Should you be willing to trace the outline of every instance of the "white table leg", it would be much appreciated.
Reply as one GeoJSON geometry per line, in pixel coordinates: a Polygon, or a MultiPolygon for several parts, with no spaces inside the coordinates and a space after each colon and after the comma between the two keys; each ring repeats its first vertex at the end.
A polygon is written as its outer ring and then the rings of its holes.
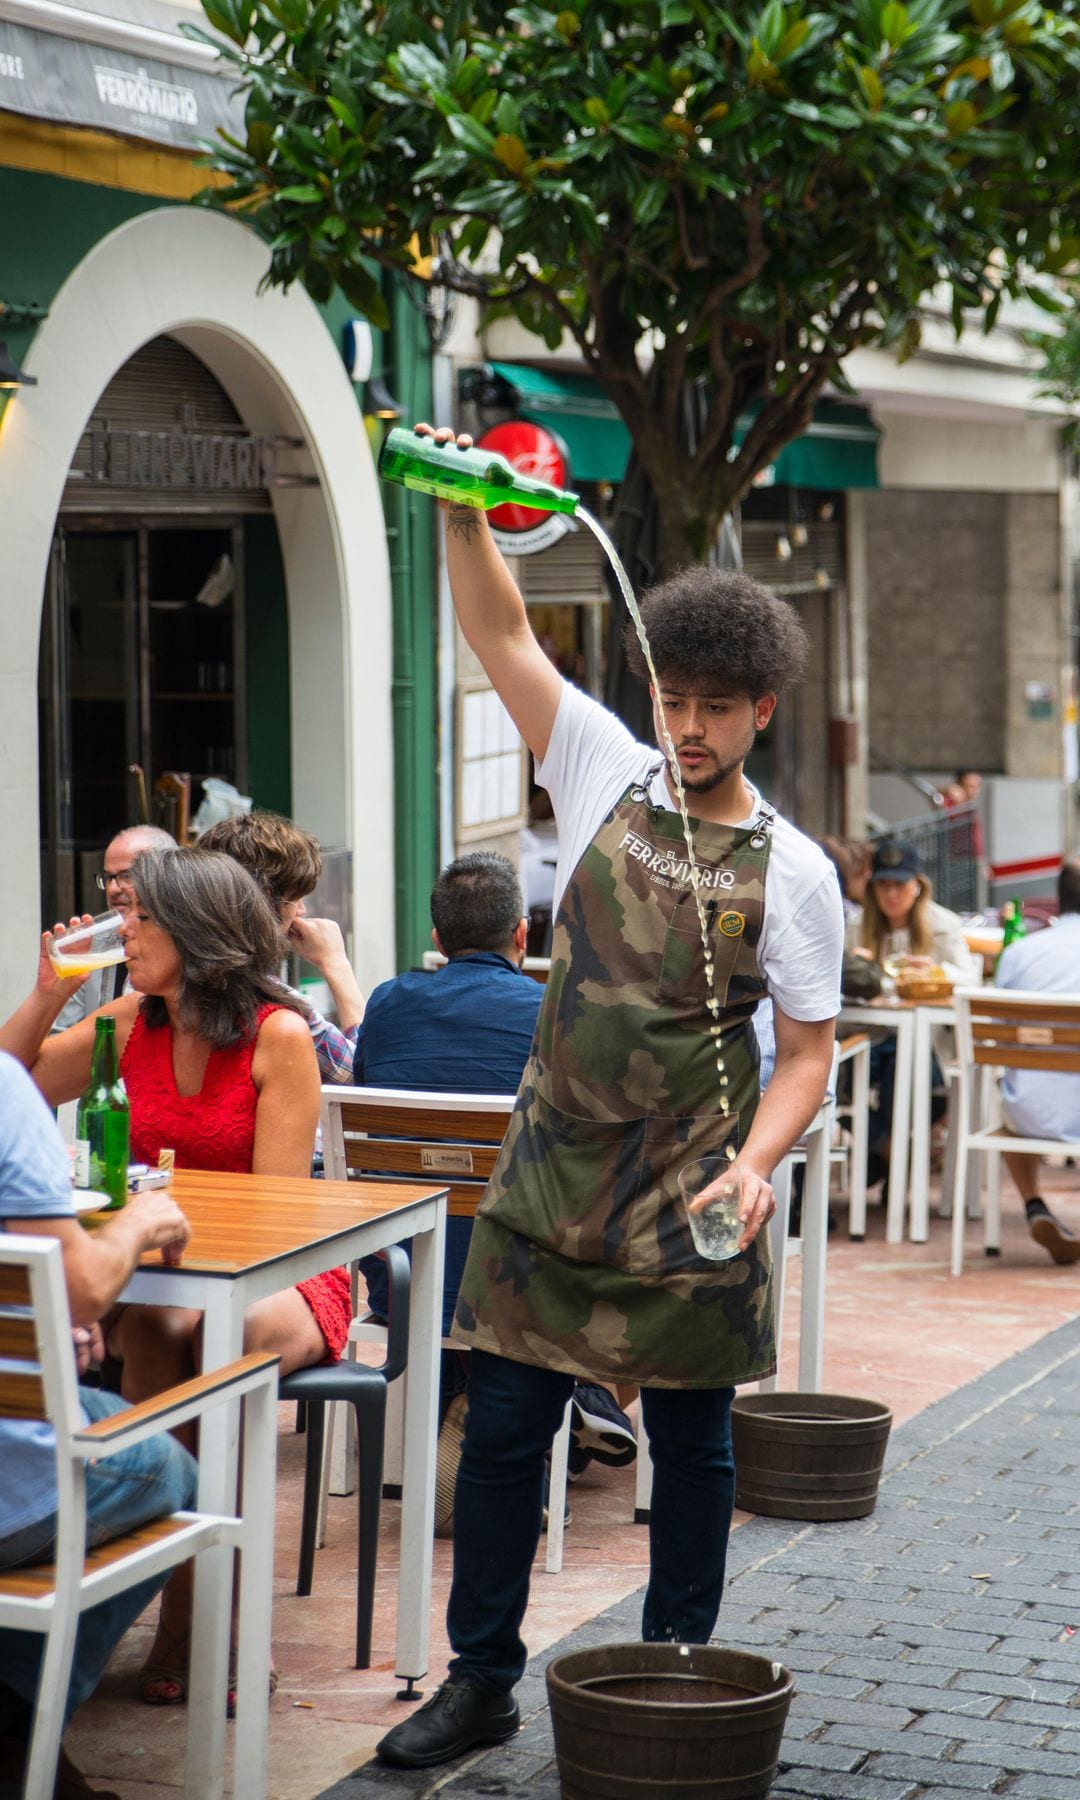
{"type": "Polygon", "coordinates": [[[913,1242],[926,1242],[929,1234],[929,1202],[928,1198],[931,1120],[932,1078],[932,1039],[933,1017],[929,1009],[919,1006],[915,1011],[912,1084],[911,1185],[910,1237],[913,1242]]]}
{"type": "Polygon", "coordinates": [[[890,1164],[888,1183],[886,1236],[888,1243],[903,1243],[908,1167],[909,1137],[911,1115],[914,1029],[914,1010],[898,1012],[895,1016],[896,1040],[896,1058],[890,1164]]]}
{"type": "MultiPolygon", "coordinates": [[[[228,1665],[228,1625],[233,1574],[233,1548],[223,1545],[203,1552],[195,1561],[192,1639],[200,1654],[191,1658],[185,1800],[219,1800],[224,1791],[225,1711],[228,1665]]],[[[232,1515],[236,1509],[239,1403],[224,1403],[207,1411],[199,1423],[199,1510],[232,1515]]],[[[225,1280],[208,1284],[208,1301],[203,1322],[202,1370],[215,1370],[242,1354],[243,1313],[238,1284],[225,1280]]]]}
{"type": "Polygon", "coordinates": [[[427,1672],[428,1662],[434,1516],[435,1461],[437,1434],[445,1223],[445,1199],[439,1202],[434,1227],[413,1237],[408,1363],[402,1475],[402,1510],[396,1663],[396,1674],[411,1686],[427,1672]]]}
{"type": "Polygon", "coordinates": [[[864,1240],[866,1232],[866,1182],[869,1120],[869,1082],[870,1044],[864,1041],[851,1057],[852,1073],[852,1106],[850,1128],[849,1182],[850,1194],[849,1217],[849,1239],[864,1240]]]}
{"type": "Polygon", "coordinates": [[[808,1132],[802,1208],[802,1282],[798,1385],[800,1391],[819,1392],[822,1386],[826,1255],[827,1251],[828,1204],[833,1107],[828,1103],[819,1115],[820,1123],[808,1132]]]}

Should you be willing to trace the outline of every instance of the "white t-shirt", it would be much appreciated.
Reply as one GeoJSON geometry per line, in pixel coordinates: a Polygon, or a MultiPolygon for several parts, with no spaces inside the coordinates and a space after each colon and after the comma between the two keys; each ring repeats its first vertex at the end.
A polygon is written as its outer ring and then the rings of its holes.
{"type": "MultiPolygon", "coordinates": [[[[778,814],[772,828],[772,844],[767,869],[763,926],[757,949],[758,962],[776,1006],[794,1021],[819,1021],[834,1017],[840,1009],[840,975],[844,931],[842,901],[834,869],[819,847],[778,814]]],[[[535,771],[537,782],[549,792],[558,825],[558,857],[553,908],[557,912],[565,887],[604,818],[633,781],[642,781],[655,769],[647,790],[650,803],[673,810],[661,751],[637,742],[622,722],[579,689],[566,682],[546,755],[535,771]]],[[[762,801],[749,782],[754,807],[743,824],[750,825],[762,801]]]]}

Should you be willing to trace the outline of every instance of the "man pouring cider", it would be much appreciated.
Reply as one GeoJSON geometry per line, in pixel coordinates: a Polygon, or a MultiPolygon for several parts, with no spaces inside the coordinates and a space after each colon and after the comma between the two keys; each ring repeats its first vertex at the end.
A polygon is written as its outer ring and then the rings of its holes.
{"type": "Polygon", "coordinates": [[[478,509],[451,503],[446,516],[448,566],[459,624],[531,751],[555,812],[558,846],[551,967],[532,1050],[503,1147],[476,1220],[453,1332],[471,1354],[447,1630],[455,1656],[443,1686],[377,1746],[383,1761],[421,1769],[514,1734],[519,1718],[512,1691],[526,1664],[522,1625],[542,1519],[546,1457],[576,1379],[638,1384],[654,1465],[643,1639],[705,1643],[718,1617],[734,1491],[729,1412],[736,1383],[760,1380],[776,1367],[767,1222],[774,1210],[771,1173],[817,1112],[828,1085],[844,925],[835,872],[817,847],[770,807],[744,776],[743,763],[783,689],[803,672],[807,637],[793,609],[743,573],[698,567],[676,572],[639,601],[657,679],[651,680],[638,638],[627,638],[631,666],[649,682],[658,746],[637,743],[618,719],[559,676],[532,634],[522,599],[478,509]],[[737,1255],[713,1261],[696,1250],[678,1176],[706,1156],[721,1157],[720,1172],[691,1204],[698,1210],[728,1195],[742,1223],[737,1255]],[[775,1009],[776,1070],[761,1097],[752,1014],[767,995],[775,1009]]]}

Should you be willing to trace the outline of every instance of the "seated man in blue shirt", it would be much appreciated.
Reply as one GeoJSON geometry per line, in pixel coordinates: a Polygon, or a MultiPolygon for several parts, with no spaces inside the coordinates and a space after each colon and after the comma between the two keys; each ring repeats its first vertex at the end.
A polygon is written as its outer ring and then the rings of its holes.
{"type": "MultiPolygon", "coordinates": [[[[114,1302],[143,1253],[158,1248],[166,1261],[177,1262],[191,1233],[183,1214],[166,1192],[142,1192],[91,1235],[80,1228],[75,1216],[68,1154],[50,1112],[27,1072],[10,1056],[0,1052],[0,1231],[47,1236],[60,1240],[79,1371],[103,1348],[96,1321],[114,1302]]],[[[191,1506],[196,1488],[196,1463],[170,1434],[161,1434],[86,1469],[86,1526],[88,1547],[95,1547],[156,1517],[191,1506]]],[[[50,1559],[55,1535],[57,1498],[54,1438],[51,1428],[41,1422],[0,1419],[0,1570],[50,1559]]],[[[35,1704],[44,1638],[37,1633],[4,1629],[0,1631],[0,1791],[9,1778],[18,1793],[35,1704]]],[[[164,1584],[165,1572],[87,1610],[81,1617],[64,1717],[69,1717],[93,1691],[117,1642],[164,1584]]],[[[62,1752],[55,1790],[56,1800],[109,1795],[90,1786],[62,1752]]],[[[127,1403],[112,1395],[80,1387],[85,1415],[94,1420],[123,1409],[127,1403]]],[[[55,1694],[46,1703],[62,1703],[55,1694]]]]}
{"type": "MultiPolygon", "coordinates": [[[[431,894],[432,942],[447,962],[435,972],[410,971],[374,989],[358,1031],[354,1065],[354,1082],[368,1086],[470,1093],[515,1095],[530,1049],[544,989],[522,971],[527,929],[519,880],[511,862],[496,853],[480,852],[457,859],[442,872],[431,894]]],[[[632,1427],[604,1389],[580,1385],[575,1394],[575,1466],[578,1473],[589,1455],[617,1466],[634,1459],[635,1443],[632,1427]]],[[[472,1229],[472,1220],[454,1217],[447,1220],[442,1335],[449,1334],[472,1229]]],[[[443,1352],[443,1400],[450,1434],[459,1424],[463,1401],[458,1352],[443,1352]]],[[[385,1317],[387,1305],[385,1265],[375,1257],[362,1260],[371,1311],[385,1317]]]]}
{"type": "MultiPolygon", "coordinates": [[[[1024,991],[1074,994],[1080,990],[1080,858],[1064,862],[1058,878],[1059,918],[1056,926],[1013,941],[1002,953],[995,974],[996,986],[1024,991]]],[[[1002,1108],[1007,1129],[1018,1136],[1080,1138],[1080,1075],[1007,1068],[1001,1086],[1002,1108]]],[[[1054,1217],[1039,1194],[1041,1159],[1037,1154],[1005,1153],[1004,1159],[1024,1203],[1030,1233],[1058,1265],[1080,1261],[1080,1239],[1054,1217]]]]}

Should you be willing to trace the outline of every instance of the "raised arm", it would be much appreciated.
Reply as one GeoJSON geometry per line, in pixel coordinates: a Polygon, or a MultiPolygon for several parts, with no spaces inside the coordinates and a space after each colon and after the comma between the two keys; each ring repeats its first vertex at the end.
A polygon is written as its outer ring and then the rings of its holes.
{"type": "MultiPolygon", "coordinates": [[[[544,653],[530,627],[524,601],[492,536],[483,510],[452,503],[446,509],[447,564],[456,612],[465,639],[477,656],[520,733],[537,761],[544,758],[562,695],[562,678],[544,653]]],[[[445,427],[432,434],[430,426],[417,426],[418,433],[435,436],[437,442],[452,442],[454,434],[445,427]]],[[[465,449],[472,440],[462,435],[457,441],[465,449]]]]}
{"type": "Polygon", "coordinates": [[[63,1031],[49,1035],[57,1017],[72,994],[82,985],[83,978],[65,979],[56,976],[47,955],[48,933],[42,935],[37,980],[30,994],[0,1028],[0,1049],[8,1052],[28,1069],[48,1103],[53,1106],[80,1096],[89,1079],[96,1020],[99,1014],[113,1015],[117,1021],[117,1047],[121,1055],[138,1008],[138,995],[124,996],[63,1031]]]}
{"type": "Polygon", "coordinates": [[[348,959],[341,931],[335,920],[310,917],[301,914],[292,921],[287,936],[303,957],[317,969],[330,989],[342,1031],[350,1031],[363,1017],[365,1000],[348,959]]]}

